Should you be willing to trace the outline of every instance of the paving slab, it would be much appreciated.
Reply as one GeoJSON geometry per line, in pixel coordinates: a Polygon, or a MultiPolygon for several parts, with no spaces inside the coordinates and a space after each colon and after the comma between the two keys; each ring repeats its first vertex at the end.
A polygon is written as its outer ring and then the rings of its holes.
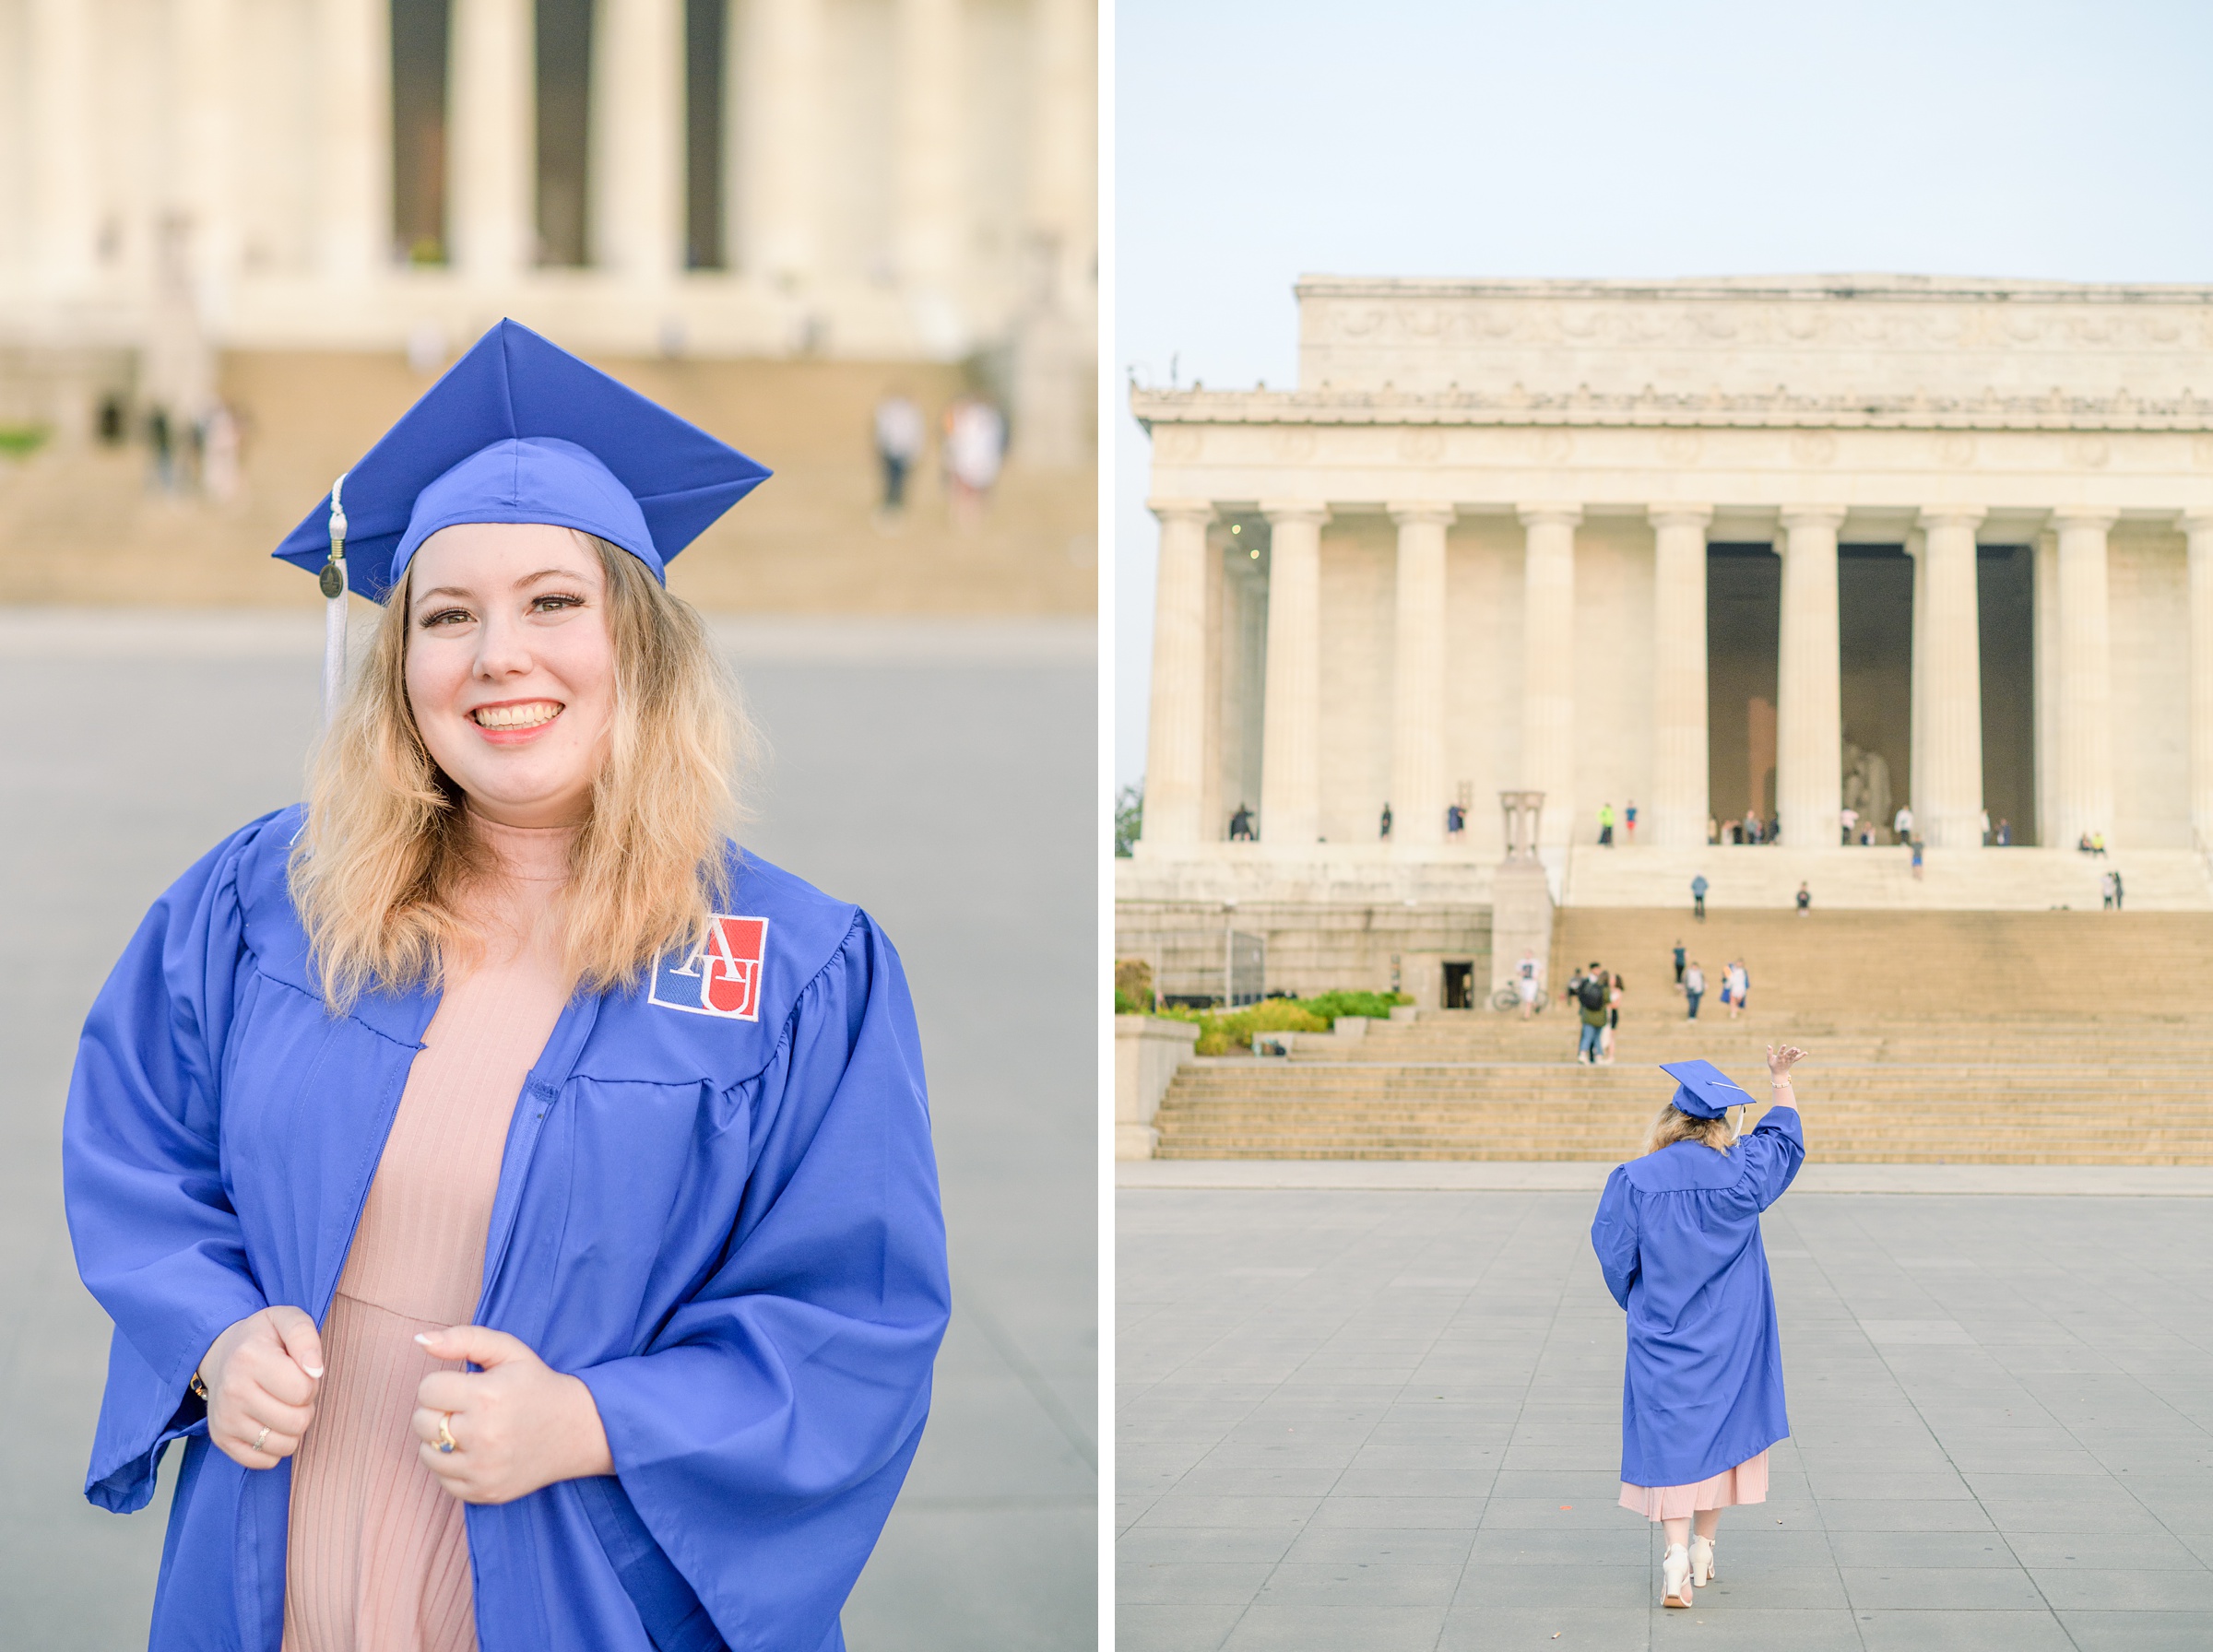
{"type": "Polygon", "coordinates": [[[1794,1190],[1766,1219],[1795,1435],[1773,1449],[1769,1502],[1722,1515],[1720,1576],[1688,1613],[1660,1609],[1657,1530],[1617,1504],[1623,1318],[1605,1292],[1587,1240],[1595,1188],[1501,1175],[1495,1186],[1322,1186],[1293,1174],[1283,1185],[1122,1184],[1118,1193],[1118,1286],[1124,1298],[1117,1409],[1128,1439],[1118,1508],[1120,1648],[1674,1646],[1994,1652],[2213,1646],[2213,1204],[2186,1191],[2080,1187],[1794,1190]],[[1208,1563],[1205,1617],[1169,1618],[1138,1605],[1166,1586],[1159,1563],[1208,1563]],[[1219,1496],[1261,1475],[1296,1494],[1219,1496]],[[1156,1448],[1172,1418],[1175,1457],[1156,1448]]]}

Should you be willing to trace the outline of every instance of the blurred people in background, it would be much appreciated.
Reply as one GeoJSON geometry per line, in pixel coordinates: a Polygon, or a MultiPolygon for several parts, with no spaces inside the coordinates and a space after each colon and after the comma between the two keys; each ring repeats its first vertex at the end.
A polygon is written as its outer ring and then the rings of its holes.
{"type": "Polygon", "coordinates": [[[1253,815],[1248,805],[1241,801],[1230,820],[1228,833],[1230,841],[1256,842],[1253,815]]]}
{"type": "Polygon", "coordinates": [[[227,406],[218,401],[202,419],[198,427],[201,489],[207,498],[219,504],[228,503],[238,495],[240,478],[240,434],[238,422],[227,406]]]}
{"type": "Polygon", "coordinates": [[[925,423],[920,408],[902,389],[894,388],[877,404],[873,418],[875,445],[882,478],[882,491],[879,508],[879,521],[891,524],[901,518],[905,507],[905,487],[911,469],[921,455],[925,439],[925,423]]]}
{"type": "Polygon", "coordinates": [[[944,466],[953,520],[958,526],[972,527],[981,522],[1004,459],[1007,438],[1006,420],[996,406],[983,397],[971,395],[957,398],[946,410],[943,444],[944,466]]]}

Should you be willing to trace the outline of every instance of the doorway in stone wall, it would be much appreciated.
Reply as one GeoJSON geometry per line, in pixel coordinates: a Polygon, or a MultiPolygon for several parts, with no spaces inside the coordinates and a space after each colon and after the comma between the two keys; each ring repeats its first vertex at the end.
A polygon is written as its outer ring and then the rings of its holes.
{"type": "Polygon", "coordinates": [[[1473,964],[1472,961],[1460,962],[1445,962],[1442,965],[1442,1007],[1447,1009],[1465,1009],[1474,1008],[1473,992],[1473,964]]]}

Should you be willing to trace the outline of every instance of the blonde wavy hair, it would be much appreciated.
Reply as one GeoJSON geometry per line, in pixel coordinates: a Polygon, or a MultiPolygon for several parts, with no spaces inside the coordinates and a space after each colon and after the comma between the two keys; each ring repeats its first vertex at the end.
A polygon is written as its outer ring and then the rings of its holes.
{"type": "MultiPolygon", "coordinates": [[[[753,735],[697,611],[664,588],[635,556],[582,532],[602,566],[614,665],[614,703],[606,758],[593,784],[589,816],[576,835],[561,907],[565,961],[580,988],[597,992],[635,985],[660,953],[704,941],[711,914],[728,893],[727,842],[741,818],[733,776],[756,749],[753,735]]],[[[309,764],[306,822],[290,851],[288,879],[330,1009],[343,1014],[365,992],[441,985],[448,955],[468,956],[477,938],[460,914],[459,896],[491,867],[466,826],[461,788],[433,762],[419,731],[405,687],[411,574],[386,602],[372,645],[309,764]]]]}
{"type": "Polygon", "coordinates": [[[1738,1136],[1727,1114],[1715,1118],[1699,1118],[1683,1111],[1671,1102],[1663,1107],[1651,1127],[1644,1150],[1647,1154],[1658,1151],[1678,1141],[1696,1141],[1719,1152],[1725,1152],[1738,1136]]]}

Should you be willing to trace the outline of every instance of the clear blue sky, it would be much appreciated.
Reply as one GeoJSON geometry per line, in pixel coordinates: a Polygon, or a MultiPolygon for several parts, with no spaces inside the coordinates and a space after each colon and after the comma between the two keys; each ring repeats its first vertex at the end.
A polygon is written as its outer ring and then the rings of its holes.
{"type": "MultiPolygon", "coordinates": [[[[2098,280],[2213,281],[2213,5],[2201,0],[1705,4],[1423,4],[1411,0],[1118,0],[1115,377],[1225,386],[1296,381],[1294,281],[1300,274],[1600,277],[1883,271],[2098,280]]],[[[1142,773],[1156,525],[1145,512],[1148,442],[1124,411],[1114,425],[1117,783],[1142,773]]]]}

